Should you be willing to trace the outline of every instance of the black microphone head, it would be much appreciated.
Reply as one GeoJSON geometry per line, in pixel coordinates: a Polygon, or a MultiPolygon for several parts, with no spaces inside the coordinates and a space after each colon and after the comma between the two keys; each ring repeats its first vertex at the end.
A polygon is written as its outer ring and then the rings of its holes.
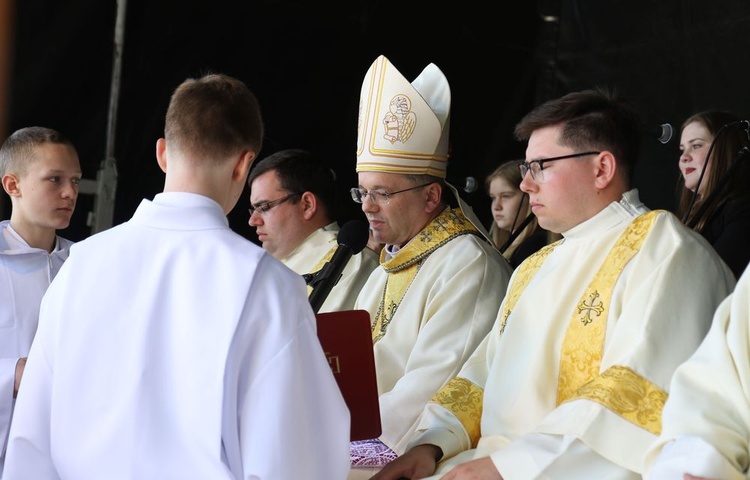
{"type": "Polygon", "coordinates": [[[667,144],[671,139],[673,135],[674,131],[672,125],[668,123],[665,123],[660,125],[651,127],[645,127],[646,133],[650,136],[657,139],[661,144],[667,144]]]}
{"type": "Polygon", "coordinates": [[[475,178],[471,176],[467,177],[466,177],[463,189],[465,193],[472,193],[476,191],[477,189],[478,184],[475,178]]]}
{"type": "Polygon", "coordinates": [[[471,176],[459,179],[446,178],[446,182],[452,185],[466,193],[472,193],[476,191],[478,187],[478,183],[475,177],[471,176]]]}
{"type": "Polygon", "coordinates": [[[369,224],[363,220],[348,220],[341,228],[337,237],[337,243],[340,245],[345,245],[351,249],[353,254],[360,253],[365,247],[369,240],[369,224]]]}

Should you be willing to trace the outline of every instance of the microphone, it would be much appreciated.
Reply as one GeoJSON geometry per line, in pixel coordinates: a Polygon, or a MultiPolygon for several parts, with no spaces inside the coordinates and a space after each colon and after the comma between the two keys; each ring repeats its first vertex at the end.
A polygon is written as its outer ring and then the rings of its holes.
{"type": "Polygon", "coordinates": [[[478,183],[475,177],[470,176],[463,178],[457,178],[455,179],[447,178],[446,181],[457,188],[467,193],[472,193],[476,191],[478,186],[478,183]]]}
{"type": "Polygon", "coordinates": [[[667,123],[660,124],[662,125],[652,127],[648,126],[644,127],[647,134],[652,137],[657,139],[661,144],[667,144],[671,139],[673,135],[674,130],[671,124],[667,123]]]}
{"type": "Polygon", "coordinates": [[[338,246],[330,260],[316,273],[303,275],[307,282],[313,289],[309,296],[309,300],[314,312],[317,313],[332,289],[338,282],[346,265],[352,256],[361,252],[365,247],[369,239],[369,223],[359,220],[350,220],[341,227],[337,237],[338,246]],[[312,280],[307,280],[309,275],[312,275],[312,280]]]}

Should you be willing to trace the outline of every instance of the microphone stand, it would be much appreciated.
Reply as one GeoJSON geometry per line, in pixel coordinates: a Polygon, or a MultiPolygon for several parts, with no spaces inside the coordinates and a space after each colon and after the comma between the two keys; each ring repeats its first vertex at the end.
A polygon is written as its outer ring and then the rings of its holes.
{"type": "Polygon", "coordinates": [[[512,232],[507,240],[499,249],[499,250],[502,255],[505,251],[520,234],[531,221],[534,217],[533,212],[526,217],[516,229],[512,232]]]}

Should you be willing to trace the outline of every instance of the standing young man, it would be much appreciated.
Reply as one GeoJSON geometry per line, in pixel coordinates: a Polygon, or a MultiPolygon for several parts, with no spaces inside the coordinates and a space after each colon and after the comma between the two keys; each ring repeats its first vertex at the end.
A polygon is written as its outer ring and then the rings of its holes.
{"type": "Polygon", "coordinates": [[[11,219],[0,222],[0,477],[2,474],[7,438],[16,397],[23,373],[27,355],[37,328],[40,302],[49,285],[68,256],[71,241],[57,235],[57,231],[68,227],[76,204],[81,176],[81,168],[77,152],[72,143],[60,133],[48,128],[35,126],[19,129],[7,138],[0,149],[0,175],[4,191],[11,197],[11,219]]]}
{"type": "Polygon", "coordinates": [[[240,198],[251,165],[262,145],[263,127],[258,100],[243,82],[225,75],[213,74],[184,81],[173,93],[166,116],[164,137],[156,141],[156,160],[166,175],[163,193],[142,202],[129,221],[78,242],[42,301],[38,331],[31,349],[11,429],[4,480],[66,480],[174,478],[230,479],[343,479],[348,473],[349,414],[317,337],[313,312],[308,302],[303,280],[260,248],[231,230],[226,216],[240,198]]]}

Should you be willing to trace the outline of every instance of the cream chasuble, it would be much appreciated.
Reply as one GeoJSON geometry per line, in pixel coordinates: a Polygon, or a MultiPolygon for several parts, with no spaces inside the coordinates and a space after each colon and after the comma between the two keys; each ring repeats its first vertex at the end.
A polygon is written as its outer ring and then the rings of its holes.
{"type": "Polygon", "coordinates": [[[368,310],[373,318],[373,337],[383,430],[380,440],[400,455],[406,444],[414,431],[418,417],[426,403],[449,379],[456,375],[464,362],[489,331],[495,319],[511,273],[510,265],[479,234],[475,228],[458,209],[448,209],[429,224],[391,259],[384,261],[385,253],[381,253],[381,267],[374,271],[358,298],[356,307],[368,310]]]}
{"type": "Polygon", "coordinates": [[[444,451],[442,474],[455,464],[490,455],[498,471],[507,478],[640,478],[644,453],[660,431],[660,414],[673,370],[691,354],[705,335],[712,312],[734,286],[730,271],[702,238],[684,227],[674,215],[663,211],[646,212],[633,190],[594,217],[564,233],[564,239],[546,247],[527,259],[515,272],[497,324],[452,383],[439,392],[427,408],[418,429],[420,435],[413,443],[437,443],[444,451]]]}

